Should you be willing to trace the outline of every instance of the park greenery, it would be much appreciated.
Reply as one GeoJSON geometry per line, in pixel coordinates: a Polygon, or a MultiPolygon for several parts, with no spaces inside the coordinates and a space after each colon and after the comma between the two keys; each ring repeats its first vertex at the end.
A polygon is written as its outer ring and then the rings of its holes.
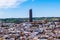
{"type": "MultiPolygon", "coordinates": [[[[3,19],[0,19],[1,22],[12,23],[17,23],[26,22],[30,19],[28,18],[7,18],[3,19]]],[[[45,19],[49,21],[53,21],[57,19],[59,19],[60,21],[60,17],[35,17],[31,19],[36,20],[45,20],[45,19]]]]}

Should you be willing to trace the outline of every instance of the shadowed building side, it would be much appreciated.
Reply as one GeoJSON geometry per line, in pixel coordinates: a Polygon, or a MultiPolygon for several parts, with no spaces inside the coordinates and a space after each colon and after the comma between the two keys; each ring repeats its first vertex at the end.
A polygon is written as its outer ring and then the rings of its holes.
{"type": "Polygon", "coordinates": [[[32,19],[32,9],[30,9],[29,12],[29,22],[30,22],[34,21],[32,19]]]}

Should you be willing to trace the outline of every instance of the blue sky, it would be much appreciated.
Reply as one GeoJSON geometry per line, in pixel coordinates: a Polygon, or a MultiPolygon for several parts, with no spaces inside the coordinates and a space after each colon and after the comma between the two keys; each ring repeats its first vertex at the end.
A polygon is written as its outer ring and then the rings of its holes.
{"type": "Polygon", "coordinates": [[[29,17],[29,9],[31,9],[32,7],[33,13],[33,17],[60,17],[60,0],[12,0],[14,1],[10,0],[9,1],[7,0],[1,0],[3,1],[0,0],[1,1],[0,4],[0,18],[24,18],[29,17]],[[7,2],[7,3],[6,4],[6,2],[7,2]]]}

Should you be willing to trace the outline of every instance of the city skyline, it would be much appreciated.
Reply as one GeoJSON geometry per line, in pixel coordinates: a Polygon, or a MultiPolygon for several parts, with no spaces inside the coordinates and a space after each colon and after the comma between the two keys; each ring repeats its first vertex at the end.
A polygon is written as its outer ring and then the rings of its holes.
{"type": "Polygon", "coordinates": [[[0,0],[0,18],[24,18],[29,17],[29,9],[32,9],[33,13],[33,17],[60,17],[60,0],[8,0],[10,1],[6,0],[0,0]]]}

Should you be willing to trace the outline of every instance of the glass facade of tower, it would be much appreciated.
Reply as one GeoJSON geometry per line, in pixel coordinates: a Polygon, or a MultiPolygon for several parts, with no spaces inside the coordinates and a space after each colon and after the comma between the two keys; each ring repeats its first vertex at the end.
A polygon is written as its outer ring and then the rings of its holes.
{"type": "Polygon", "coordinates": [[[34,21],[32,19],[32,9],[30,9],[29,12],[29,22],[30,22],[34,21]]]}

